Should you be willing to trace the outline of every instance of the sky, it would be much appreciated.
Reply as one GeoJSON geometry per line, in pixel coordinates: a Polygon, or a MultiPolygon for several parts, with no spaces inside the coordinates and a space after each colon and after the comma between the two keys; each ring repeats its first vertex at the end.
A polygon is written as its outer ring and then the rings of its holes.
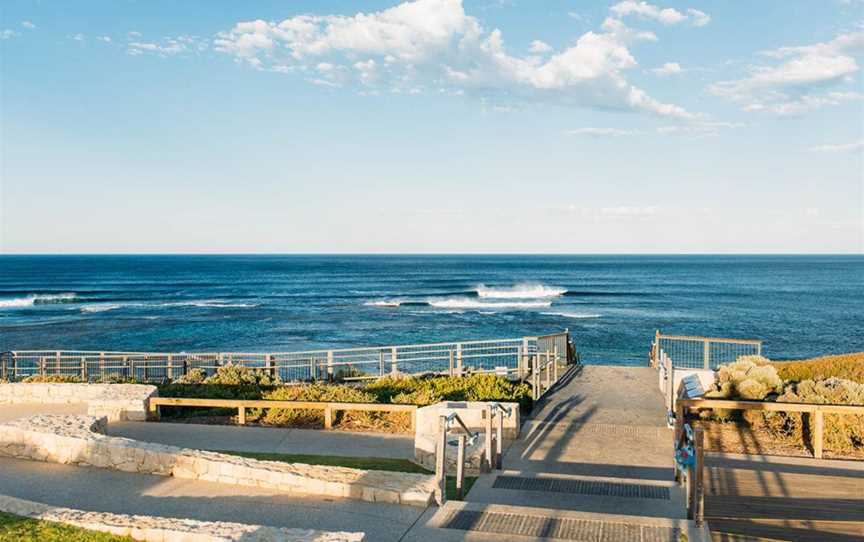
{"type": "Polygon", "coordinates": [[[0,17],[0,253],[864,253],[864,0],[667,1],[495,0],[178,2],[174,0],[104,1],[3,0],[0,17]]]}

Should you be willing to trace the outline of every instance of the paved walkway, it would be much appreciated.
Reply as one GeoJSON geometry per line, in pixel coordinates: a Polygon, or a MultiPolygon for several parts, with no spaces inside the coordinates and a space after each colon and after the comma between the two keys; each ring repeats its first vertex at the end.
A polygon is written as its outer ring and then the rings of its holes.
{"type": "Polygon", "coordinates": [[[395,435],[383,433],[368,433],[316,430],[191,424],[181,423],[119,422],[108,425],[108,434],[144,441],[200,449],[300,454],[352,456],[351,457],[413,458],[413,437],[408,435],[395,435]]]}
{"type": "Polygon", "coordinates": [[[427,512],[406,537],[405,541],[440,540],[448,541],[501,539],[526,541],[554,538],[595,542],[606,541],[677,541],[679,532],[687,531],[691,542],[698,540],[697,532],[687,520],[682,492],[673,481],[673,450],[671,430],[667,429],[662,397],[657,387],[657,373],[651,368],[578,366],[569,372],[537,406],[533,414],[523,425],[521,438],[514,442],[504,454],[503,469],[480,477],[463,503],[449,502],[441,509],[427,512]]]}
{"type": "Polygon", "coordinates": [[[5,458],[0,458],[0,493],[51,505],[87,510],[193,519],[208,521],[228,521],[285,527],[327,530],[364,531],[370,541],[397,542],[424,512],[424,508],[340,499],[321,499],[282,495],[270,490],[158,476],[127,473],[105,469],[90,468],[5,458]]]}

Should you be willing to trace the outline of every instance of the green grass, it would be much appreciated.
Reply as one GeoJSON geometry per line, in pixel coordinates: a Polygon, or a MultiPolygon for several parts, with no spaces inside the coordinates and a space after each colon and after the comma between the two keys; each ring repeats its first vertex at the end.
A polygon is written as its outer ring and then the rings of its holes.
{"type": "MultiPolygon", "coordinates": [[[[432,472],[406,459],[367,457],[355,457],[305,454],[292,454],[214,450],[220,453],[245,457],[258,460],[273,461],[354,468],[358,469],[428,474],[432,474],[432,472]]],[[[456,500],[456,484],[455,477],[449,475],[446,480],[447,500],[456,500]]],[[[477,478],[465,476],[464,495],[468,492],[477,478]]]]}
{"type": "Polygon", "coordinates": [[[131,542],[132,538],[113,535],[65,525],[53,522],[32,519],[0,512],[0,542],[131,542]]]}

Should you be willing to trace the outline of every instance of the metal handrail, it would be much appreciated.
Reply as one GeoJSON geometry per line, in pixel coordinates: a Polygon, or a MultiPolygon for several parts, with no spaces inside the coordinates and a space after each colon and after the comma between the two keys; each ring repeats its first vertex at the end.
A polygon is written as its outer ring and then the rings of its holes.
{"type": "Polygon", "coordinates": [[[675,436],[674,476],[677,483],[686,485],[686,500],[687,518],[694,520],[697,527],[702,526],[704,519],[704,434],[702,428],[693,429],[689,424],[684,424],[675,436]]]}
{"type": "Polygon", "coordinates": [[[508,418],[512,415],[512,407],[507,407],[503,405],[499,402],[495,402],[490,405],[491,406],[493,410],[500,410],[505,413],[506,413],[508,418]]]}
{"type": "MultiPolygon", "coordinates": [[[[467,435],[470,435],[470,445],[474,444],[480,432],[472,432],[456,412],[445,415],[440,415],[439,420],[439,430],[440,434],[436,443],[436,467],[435,471],[436,489],[436,502],[442,507],[446,499],[446,462],[447,434],[454,422],[459,425],[467,435]]],[[[457,464],[456,483],[457,495],[461,498],[464,485],[464,479],[465,449],[468,444],[466,434],[459,434],[457,441],[457,464]]]]}

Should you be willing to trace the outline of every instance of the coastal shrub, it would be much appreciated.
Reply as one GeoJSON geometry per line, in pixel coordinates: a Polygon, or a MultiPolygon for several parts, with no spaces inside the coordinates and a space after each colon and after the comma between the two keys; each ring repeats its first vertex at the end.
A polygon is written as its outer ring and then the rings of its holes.
{"type": "Polygon", "coordinates": [[[23,379],[22,382],[27,383],[83,383],[83,380],[77,375],[32,375],[23,379]]]}
{"type": "Polygon", "coordinates": [[[204,380],[204,384],[230,385],[251,386],[276,386],[282,383],[280,378],[276,374],[271,375],[267,370],[252,368],[242,365],[229,363],[218,368],[215,374],[208,377],[204,380]]]}
{"type": "MultiPolygon", "coordinates": [[[[766,400],[774,397],[782,391],[783,383],[777,372],[768,359],[761,356],[741,356],[734,362],[720,366],[716,372],[714,387],[706,392],[706,398],[723,399],[766,400]]],[[[726,422],[735,418],[738,412],[726,409],[712,409],[699,412],[701,417],[726,422]]],[[[756,416],[754,422],[758,422],[761,417],[761,413],[750,411],[745,411],[741,415],[746,419],[756,416]]]]}
{"type": "Polygon", "coordinates": [[[363,386],[363,390],[368,393],[375,395],[377,402],[386,403],[390,403],[395,396],[416,391],[420,384],[421,380],[417,378],[396,377],[388,376],[376,380],[363,386]]]}
{"type": "Polygon", "coordinates": [[[476,374],[464,378],[454,377],[437,377],[404,381],[398,383],[388,382],[383,385],[389,394],[401,390],[401,392],[391,396],[391,402],[401,404],[413,404],[424,406],[443,401],[495,401],[518,402],[523,411],[530,410],[532,398],[530,386],[523,383],[514,383],[502,376],[487,374],[476,374]]]}
{"type": "Polygon", "coordinates": [[[772,364],[777,370],[778,374],[782,379],[795,382],[800,382],[806,380],[822,380],[834,377],[853,381],[864,385],[864,352],[844,354],[820,357],[801,361],[780,361],[772,364]]]}
{"type": "MultiPolygon", "coordinates": [[[[371,403],[375,402],[375,396],[355,387],[335,385],[310,384],[306,385],[281,387],[265,393],[262,398],[268,400],[371,403]]],[[[264,424],[311,427],[319,427],[323,425],[324,418],[323,409],[296,409],[270,408],[252,410],[247,414],[247,418],[264,424]]],[[[335,411],[332,422],[337,425],[373,425],[383,414],[358,411],[335,411]]]]}
{"type": "MultiPolygon", "coordinates": [[[[864,405],[864,385],[853,381],[831,377],[823,380],[807,380],[787,385],[783,393],[777,398],[777,402],[852,405],[864,405]]],[[[864,415],[832,414],[825,413],[823,421],[823,443],[825,449],[841,452],[864,448],[864,415]]],[[[761,419],[750,420],[754,425],[764,427],[774,436],[779,439],[800,442],[812,433],[809,414],[789,412],[759,412],[761,419]]]]}
{"type": "Polygon", "coordinates": [[[201,384],[207,379],[207,374],[205,370],[200,368],[191,368],[183,375],[178,378],[174,379],[173,383],[180,384],[201,384]]]}

